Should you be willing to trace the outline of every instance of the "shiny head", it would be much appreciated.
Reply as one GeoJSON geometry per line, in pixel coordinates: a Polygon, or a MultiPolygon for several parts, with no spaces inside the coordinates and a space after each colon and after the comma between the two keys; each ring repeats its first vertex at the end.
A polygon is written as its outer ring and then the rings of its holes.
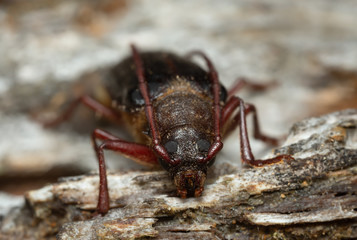
{"type": "Polygon", "coordinates": [[[199,131],[191,126],[185,125],[170,129],[162,139],[162,145],[166,150],[170,158],[171,162],[166,161],[162,158],[158,158],[160,163],[170,174],[173,178],[176,186],[178,195],[182,198],[191,197],[200,197],[203,190],[208,167],[212,165],[214,161],[214,157],[208,161],[202,162],[202,159],[205,159],[213,141],[213,135],[203,131],[199,131]],[[171,164],[172,162],[176,164],[171,164]]]}

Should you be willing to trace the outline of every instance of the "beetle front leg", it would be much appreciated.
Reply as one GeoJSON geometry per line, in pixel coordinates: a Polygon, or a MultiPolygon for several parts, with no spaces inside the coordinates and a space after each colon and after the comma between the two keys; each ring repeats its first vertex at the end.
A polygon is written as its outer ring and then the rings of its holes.
{"type": "Polygon", "coordinates": [[[109,194],[107,180],[106,168],[104,156],[103,149],[106,146],[102,144],[102,145],[98,147],[96,145],[95,149],[99,165],[99,193],[97,207],[97,212],[102,215],[106,214],[108,212],[109,208],[109,203],[110,199],[109,198],[109,194]]]}
{"type": "Polygon", "coordinates": [[[103,215],[107,213],[109,209],[109,205],[110,201],[108,189],[106,169],[105,161],[104,156],[104,150],[110,150],[121,153],[121,154],[142,164],[151,165],[158,164],[156,155],[154,153],[148,146],[140,144],[125,141],[118,138],[108,132],[104,131],[100,129],[95,129],[92,135],[92,139],[94,147],[97,157],[99,165],[99,175],[100,179],[99,186],[99,194],[97,208],[97,212],[103,215]],[[98,146],[96,139],[104,140],[104,142],[98,146]]]}
{"type": "Polygon", "coordinates": [[[255,106],[249,104],[246,106],[243,100],[237,97],[232,97],[227,103],[222,112],[223,123],[228,124],[228,131],[232,131],[235,127],[240,126],[240,145],[241,155],[242,161],[250,165],[258,167],[268,164],[273,164],[284,160],[285,159],[290,160],[294,159],[289,155],[280,155],[276,157],[264,160],[256,160],[251,150],[249,138],[246,125],[246,114],[252,111],[255,115],[254,120],[254,127],[255,132],[254,136],[260,140],[272,143],[277,143],[277,140],[266,136],[261,133],[260,132],[259,126],[256,114],[255,106]],[[228,122],[229,118],[233,112],[239,106],[239,112],[233,117],[232,122],[228,122]]]}

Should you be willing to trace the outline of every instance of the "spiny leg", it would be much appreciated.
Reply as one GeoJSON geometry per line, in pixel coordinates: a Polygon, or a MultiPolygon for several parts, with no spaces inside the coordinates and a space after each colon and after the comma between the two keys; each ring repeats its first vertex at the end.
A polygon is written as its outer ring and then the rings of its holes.
{"type": "Polygon", "coordinates": [[[72,102],[68,108],[61,114],[56,118],[50,121],[42,123],[44,127],[53,127],[58,125],[69,119],[79,104],[83,104],[91,109],[107,118],[115,121],[119,121],[120,118],[118,114],[111,109],[103,105],[96,100],[90,97],[85,95],[80,97],[72,102]]]}
{"type": "Polygon", "coordinates": [[[94,148],[96,153],[99,166],[99,175],[100,179],[99,186],[99,194],[97,208],[97,212],[103,215],[108,212],[109,208],[109,202],[110,202],[108,189],[106,169],[105,161],[104,156],[104,149],[118,152],[129,158],[130,158],[142,164],[151,165],[156,165],[158,164],[156,155],[148,146],[140,144],[128,142],[120,139],[106,131],[99,129],[95,129],[92,135],[92,140],[94,148]],[[98,146],[96,139],[104,140],[104,142],[98,146]]]}
{"type": "Polygon", "coordinates": [[[272,82],[264,84],[259,83],[255,83],[245,78],[238,78],[230,88],[229,87],[228,94],[228,98],[232,97],[233,96],[239,91],[246,86],[251,88],[254,90],[260,91],[265,90],[271,87],[276,85],[276,82],[272,82]]]}
{"type": "MultiPolygon", "coordinates": [[[[250,145],[249,138],[246,125],[246,115],[249,111],[256,113],[255,108],[250,107],[250,110],[245,105],[243,100],[237,97],[232,97],[227,103],[223,110],[223,114],[224,124],[228,124],[228,118],[238,106],[240,111],[234,116],[235,122],[231,127],[234,129],[238,124],[240,128],[240,145],[241,155],[242,161],[250,165],[258,167],[263,166],[267,164],[273,164],[284,160],[285,159],[290,160],[294,159],[289,155],[280,155],[273,158],[268,159],[264,160],[256,160],[252,152],[250,145]]],[[[261,140],[271,142],[271,138],[267,137],[260,133],[258,122],[256,116],[256,120],[254,120],[255,132],[256,132],[255,137],[257,137],[261,140]]]]}

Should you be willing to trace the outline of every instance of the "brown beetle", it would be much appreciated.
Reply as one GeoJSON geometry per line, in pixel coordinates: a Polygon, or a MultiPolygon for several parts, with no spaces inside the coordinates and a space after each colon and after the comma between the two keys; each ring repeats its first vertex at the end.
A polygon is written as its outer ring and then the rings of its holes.
{"type": "MultiPolygon", "coordinates": [[[[240,144],[242,161],[252,166],[259,166],[276,163],[286,159],[293,159],[288,155],[281,155],[274,158],[263,160],[256,160],[252,153],[246,127],[246,117],[247,113],[253,113],[254,129],[254,137],[263,141],[273,144],[277,144],[277,140],[266,136],[260,133],[255,107],[233,95],[248,82],[242,80],[238,81],[229,92],[220,84],[217,73],[211,61],[201,52],[197,51],[189,53],[186,57],[180,57],[171,53],[163,52],[151,52],[139,53],[132,44],[132,56],[125,59],[112,69],[110,76],[106,80],[106,88],[111,98],[112,104],[108,107],[88,96],[83,96],[78,99],[58,118],[44,125],[49,126],[57,125],[69,117],[78,104],[82,103],[102,115],[115,121],[119,119],[129,128],[138,143],[128,142],[100,129],[95,129],[92,135],[92,139],[99,164],[99,172],[100,180],[97,212],[101,214],[107,213],[109,209],[109,198],[104,153],[104,149],[115,151],[142,164],[160,164],[172,176],[177,189],[178,195],[182,198],[189,196],[199,197],[203,191],[208,167],[212,165],[216,155],[223,148],[222,136],[226,136],[238,126],[240,127],[240,144]],[[195,55],[202,57],[207,64],[208,72],[190,60],[195,55]],[[97,140],[103,140],[101,144],[97,144],[97,140]]],[[[255,88],[263,88],[263,85],[251,84],[255,88]]]]}

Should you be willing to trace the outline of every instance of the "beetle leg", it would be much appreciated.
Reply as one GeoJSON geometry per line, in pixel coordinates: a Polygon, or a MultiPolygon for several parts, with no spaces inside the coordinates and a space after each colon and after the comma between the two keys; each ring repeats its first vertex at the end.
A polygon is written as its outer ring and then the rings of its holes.
{"type": "MultiPolygon", "coordinates": [[[[234,96],[229,99],[229,100],[222,110],[222,118],[224,129],[224,136],[228,136],[239,124],[240,118],[241,113],[239,112],[229,121],[230,118],[233,113],[240,105],[240,101],[243,101],[239,98],[234,96]]],[[[270,137],[261,133],[261,132],[256,109],[254,105],[248,103],[244,103],[244,111],[245,115],[248,115],[249,113],[253,113],[253,120],[254,138],[255,138],[272,145],[278,145],[279,140],[275,138],[270,137]]]]}
{"type": "Polygon", "coordinates": [[[92,139],[95,149],[97,149],[97,144],[96,140],[98,139],[106,141],[110,141],[115,142],[115,148],[110,148],[110,150],[116,151],[133,160],[143,165],[150,165],[150,166],[158,164],[157,157],[150,147],[143,144],[141,144],[130,142],[120,139],[106,131],[99,129],[95,129],[92,135],[92,139]]]}
{"type": "Polygon", "coordinates": [[[110,150],[121,153],[121,154],[142,164],[151,165],[158,164],[156,155],[154,153],[148,146],[140,144],[125,141],[118,138],[106,131],[99,129],[95,129],[92,135],[92,140],[97,157],[99,165],[99,175],[100,179],[99,188],[99,195],[98,199],[97,212],[103,215],[108,212],[109,208],[109,197],[107,180],[105,160],[104,157],[104,150],[110,150]],[[98,145],[96,141],[97,139],[104,140],[103,144],[98,145]]]}
{"type": "Polygon", "coordinates": [[[229,124],[227,131],[231,131],[239,125],[240,129],[240,143],[241,155],[242,161],[250,165],[259,167],[267,164],[271,164],[276,163],[282,161],[286,159],[292,160],[293,158],[289,155],[280,155],[276,157],[264,160],[256,160],[252,152],[247,131],[246,122],[246,114],[253,112],[254,116],[253,120],[254,122],[254,137],[266,142],[273,143],[273,144],[278,143],[276,139],[268,137],[260,133],[260,130],[257,118],[256,111],[255,107],[250,104],[245,104],[243,100],[237,97],[232,97],[227,103],[222,112],[223,124],[229,124]],[[235,109],[239,108],[239,112],[232,118],[232,123],[228,122],[228,118],[229,118],[235,109]]]}
{"type": "Polygon", "coordinates": [[[245,78],[238,78],[230,88],[228,91],[228,98],[232,97],[233,96],[244,87],[246,86],[258,91],[265,90],[268,88],[276,85],[276,82],[272,82],[264,84],[256,83],[250,81],[245,78]]]}
{"type": "Polygon", "coordinates": [[[47,122],[44,122],[43,125],[45,127],[52,127],[58,125],[67,120],[70,118],[74,111],[78,106],[81,103],[98,113],[104,116],[109,119],[111,119],[116,121],[120,120],[118,114],[111,109],[98,102],[98,101],[90,97],[85,95],[80,97],[72,102],[68,108],[60,115],[55,119],[47,122]]]}

